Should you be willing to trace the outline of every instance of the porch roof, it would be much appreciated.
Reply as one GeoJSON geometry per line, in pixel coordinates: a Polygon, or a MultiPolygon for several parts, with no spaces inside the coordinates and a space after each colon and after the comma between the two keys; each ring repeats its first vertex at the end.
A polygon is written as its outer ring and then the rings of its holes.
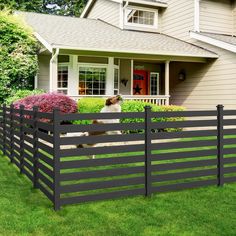
{"type": "Polygon", "coordinates": [[[100,20],[78,18],[72,17],[56,16],[43,14],[24,12],[19,13],[24,16],[26,23],[30,25],[35,32],[36,36],[47,49],[52,52],[53,48],[69,49],[73,50],[88,51],[126,53],[130,53],[137,54],[175,56],[205,58],[217,58],[218,55],[210,51],[183,41],[163,34],[126,30],[122,30],[100,20]]]}

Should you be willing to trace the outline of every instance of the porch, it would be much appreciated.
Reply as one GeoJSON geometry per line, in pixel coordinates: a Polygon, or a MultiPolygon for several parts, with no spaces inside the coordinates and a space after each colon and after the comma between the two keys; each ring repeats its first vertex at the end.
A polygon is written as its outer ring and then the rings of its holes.
{"type": "MultiPolygon", "coordinates": [[[[66,94],[76,100],[86,97],[107,97],[118,94],[121,94],[125,100],[132,100],[148,102],[158,105],[169,105],[169,100],[170,96],[169,91],[169,69],[170,61],[141,59],[138,58],[134,59],[115,57],[94,56],[58,54],[60,52],[55,52],[53,56],[49,60],[49,81],[47,90],[51,92],[56,91],[66,94]]],[[[42,81],[42,77],[39,75],[35,82],[35,88],[46,88],[41,85],[47,81],[42,81]]],[[[41,67],[40,70],[42,74],[41,67]]]]}

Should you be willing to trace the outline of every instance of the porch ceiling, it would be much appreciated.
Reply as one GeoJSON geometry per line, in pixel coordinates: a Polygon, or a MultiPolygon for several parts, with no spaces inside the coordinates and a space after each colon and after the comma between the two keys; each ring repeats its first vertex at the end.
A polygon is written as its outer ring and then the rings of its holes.
{"type": "Polygon", "coordinates": [[[93,55],[97,54],[101,54],[109,56],[113,56],[139,58],[153,58],[163,60],[177,60],[191,61],[197,58],[203,59],[210,58],[217,58],[218,55],[202,48],[163,34],[124,30],[118,28],[99,20],[75,18],[32,13],[22,13],[26,21],[34,30],[37,34],[39,39],[48,49],[58,48],[81,54],[82,53],[93,55]]]}

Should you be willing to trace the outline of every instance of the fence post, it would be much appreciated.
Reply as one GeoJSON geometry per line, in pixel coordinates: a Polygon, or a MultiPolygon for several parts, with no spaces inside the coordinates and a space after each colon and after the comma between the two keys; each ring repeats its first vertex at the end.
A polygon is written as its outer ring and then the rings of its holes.
{"type": "Polygon", "coordinates": [[[224,165],[223,160],[224,162],[223,155],[224,142],[223,129],[223,110],[224,106],[222,105],[218,105],[217,108],[217,151],[218,155],[217,156],[218,162],[217,166],[218,170],[218,186],[223,186],[224,184],[224,165]]]}
{"type": "Polygon", "coordinates": [[[6,104],[3,104],[3,155],[6,156],[6,104]]]}
{"type": "Polygon", "coordinates": [[[33,108],[33,151],[33,159],[34,165],[33,172],[33,186],[34,188],[38,188],[38,126],[37,122],[38,118],[38,108],[39,107],[35,106],[33,108]]]}
{"type": "Polygon", "coordinates": [[[14,142],[13,140],[14,134],[13,119],[13,112],[14,106],[12,103],[10,106],[10,160],[12,164],[13,160],[13,146],[14,142]]]}
{"type": "Polygon", "coordinates": [[[54,178],[54,210],[59,210],[60,208],[60,142],[60,130],[59,132],[60,124],[60,112],[58,108],[55,108],[53,111],[53,154],[54,168],[53,166],[54,178]]]}
{"type": "Polygon", "coordinates": [[[20,172],[22,175],[24,163],[24,138],[23,123],[23,118],[24,106],[22,105],[20,105],[20,136],[19,134],[20,138],[20,172]]]}
{"type": "Polygon", "coordinates": [[[149,106],[145,106],[145,196],[150,196],[152,192],[152,187],[151,170],[151,107],[149,106]]]}

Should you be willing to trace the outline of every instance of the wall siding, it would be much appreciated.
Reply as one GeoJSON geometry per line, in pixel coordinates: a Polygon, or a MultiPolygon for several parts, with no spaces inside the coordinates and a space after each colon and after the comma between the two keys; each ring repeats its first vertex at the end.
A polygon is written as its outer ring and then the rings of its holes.
{"type": "Polygon", "coordinates": [[[100,19],[118,27],[119,27],[120,23],[120,10],[119,3],[111,2],[113,1],[103,0],[97,0],[88,15],[87,18],[98,19],[100,19]]]}
{"type": "Polygon", "coordinates": [[[162,33],[184,40],[188,41],[189,39],[189,30],[193,30],[194,24],[194,0],[167,0],[168,6],[169,7],[165,10],[160,11],[161,16],[162,18],[161,23],[161,27],[162,33]]]}
{"type": "Polygon", "coordinates": [[[236,54],[230,52],[222,49],[199,42],[194,43],[202,46],[211,50],[219,54],[220,58],[216,60],[209,62],[205,64],[191,63],[172,63],[170,68],[171,72],[171,100],[173,104],[185,106],[189,109],[214,109],[217,104],[224,104],[227,109],[236,108],[236,54]],[[186,80],[182,82],[178,81],[178,74],[181,69],[186,69],[186,80]]]}
{"type": "Polygon", "coordinates": [[[38,58],[39,67],[38,82],[38,88],[41,89],[42,89],[48,92],[49,90],[49,85],[50,67],[50,62],[51,56],[49,55],[39,55],[38,58]]]}
{"type": "Polygon", "coordinates": [[[231,2],[231,0],[221,0],[217,1],[213,0],[201,0],[200,3],[200,30],[204,32],[210,32],[226,34],[232,34],[233,32],[233,8],[231,2]]]}

